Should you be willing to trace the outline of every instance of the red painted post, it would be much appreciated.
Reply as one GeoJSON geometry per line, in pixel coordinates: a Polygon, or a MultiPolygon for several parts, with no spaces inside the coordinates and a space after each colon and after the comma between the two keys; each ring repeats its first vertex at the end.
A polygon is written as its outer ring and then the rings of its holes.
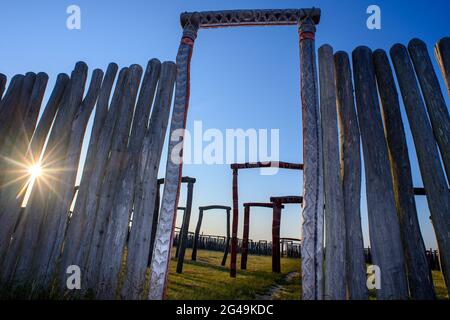
{"type": "Polygon", "coordinates": [[[237,250],[237,242],[238,220],[239,215],[238,210],[238,169],[233,169],[233,181],[232,186],[233,192],[232,190],[233,202],[233,216],[232,231],[231,252],[230,275],[230,277],[236,277],[236,272],[237,250]]]}
{"type": "Polygon", "coordinates": [[[249,228],[250,210],[250,206],[244,206],[244,219],[243,240],[242,246],[241,263],[241,269],[246,271],[247,267],[248,245],[249,233],[249,228]]]}
{"type": "Polygon", "coordinates": [[[280,228],[281,210],[282,206],[280,202],[274,202],[273,206],[273,210],[272,233],[272,271],[277,273],[281,272],[280,249],[280,228]]]}

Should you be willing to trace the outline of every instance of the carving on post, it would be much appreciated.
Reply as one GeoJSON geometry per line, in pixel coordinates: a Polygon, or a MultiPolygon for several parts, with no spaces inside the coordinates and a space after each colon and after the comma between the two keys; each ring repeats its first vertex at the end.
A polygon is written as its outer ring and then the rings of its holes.
{"type": "Polygon", "coordinates": [[[226,232],[227,232],[224,254],[221,264],[223,266],[225,266],[229,250],[230,240],[230,215],[231,207],[227,206],[217,205],[212,205],[208,206],[203,206],[199,207],[199,216],[195,232],[194,239],[192,255],[192,260],[196,262],[197,257],[198,243],[200,235],[200,231],[203,218],[203,212],[209,210],[219,209],[226,210],[227,219],[226,226],[226,232]]]}
{"type": "Polygon", "coordinates": [[[194,14],[197,14],[200,28],[208,28],[231,27],[241,26],[282,25],[296,25],[298,21],[307,16],[311,17],[315,24],[319,23],[320,17],[320,10],[314,8],[312,9],[267,9],[245,10],[234,10],[212,11],[208,11],[196,13],[183,13],[181,16],[181,20],[183,25],[191,19],[194,14]]]}
{"type": "Polygon", "coordinates": [[[315,57],[315,21],[308,16],[299,21],[300,68],[302,70],[301,75],[302,121],[303,127],[304,191],[302,238],[302,289],[304,300],[311,300],[322,299],[323,291],[322,285],[323,245],[323,194],[322,177],[323,173],[322,164],[322,151],[320,131],[320,120],[318,99],[317,76],[315,57]]]}
{"type": "MultiPolygon", "coordinates": [[[[184,30],[176,60],[177,64],[177,72],[175,98],[171,121],[170,136],[166,169],[165,185],[162,200],[160,217],[156,233],[151,265],[151,276],[149,292],[149,299],[154,300],[160,300],[164,298],[165,291],[168,273],[168,268],[173,237],[173,228],[175,215],[175,211],[178,206],[178,200],[182,171],[182,163],[177,163],[173,161],[172,154],[174,149],[180,141],[173,139],[173,134],[178,130],[184,130],[186,126],[186,120],[189,101],[190,78],[190,62],[198,28],[198,18],[195,14],[183,24],[184,30]]],[[[183,139],[183,135],[179,138],[183,139]]]]}

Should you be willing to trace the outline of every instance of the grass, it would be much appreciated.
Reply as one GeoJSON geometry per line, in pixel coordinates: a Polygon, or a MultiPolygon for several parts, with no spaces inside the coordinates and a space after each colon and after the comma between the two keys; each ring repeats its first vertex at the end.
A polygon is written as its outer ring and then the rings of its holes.
{"type": "Polygon", "coordinates": [[[240,261],[238,255],[238,269],[236,278],[230,278],[229,273],[229,259],[225,268],[220,265],[224,253],[219,252],[199,250],[196,262],[190,260],[191,249],[186,251],[185,262],[183,268],[183,274],[178,274],[175,272],[176,266],[176,261],[173,257],[170,266],[170,270],[168,288],[168,299],[178,299],[199,300],[203,299],[212,300],[222,299],[226,300],[247,299],[254,299],[256,294],[263,294],[275,283],[282,283],[287,273],[300,270],[300,259],[284,258],[281,259],[281,267],[282,273],[278,274],[271,273],[271,256],[259,256],[249,255],[247,266],[247,270],[240,270],[240,261]]]}
{"type": "MultiPolygon", "coordinates": [[[[300,259],[281,258],[282,274],[275,274],[271,272],[271,257],[249,255],[246,271],[240,270],[240,262],[238,254],[238,269],[236,278],[229,278],[229,259],[225,268],[220,265],[224,253],[211,251],[199,250],[196,263],[190,260],[191,249],[186,252],[183,274],[176,274],[176,258],[171,258],[168,288],[168,299],[203,300],[211,300],[222,299],[226,300],[255,299],[256,294],[263,294],[269,291],[272,286],[277,285],[281,288],[274,292],[272,298],[276,300],[301,300],[301,284],[300,259]],[[288,273],[293,273],[288,277],[288,273]]],[[[437,299],[449,299],[442,273],[434,270],[432,273],[437,299]]],[[[373,289],[369,294],[369,300],[377,299],[373,289]]]]}

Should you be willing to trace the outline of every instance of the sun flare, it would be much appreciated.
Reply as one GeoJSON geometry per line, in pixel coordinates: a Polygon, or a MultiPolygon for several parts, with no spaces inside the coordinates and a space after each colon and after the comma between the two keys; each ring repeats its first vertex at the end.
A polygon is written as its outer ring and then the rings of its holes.
{"type": "Polygon", "coordinates": [[[39,177],[42,173],[42,169],[40,165],[38,164],[34,164],[36,165],[31,166],[28,168],[28,172],[32,179],[35,179],[39,177]]]}

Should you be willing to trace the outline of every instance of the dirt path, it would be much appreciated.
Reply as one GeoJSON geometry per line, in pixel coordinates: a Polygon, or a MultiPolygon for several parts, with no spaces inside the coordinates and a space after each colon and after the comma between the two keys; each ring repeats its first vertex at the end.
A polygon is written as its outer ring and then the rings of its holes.
{"type": "Polygon", "coordinates": [[[256,294],[255,297],[256,300],[275,300],[273,299],[285,290],[285,289],[283,285],[291,282],[293,278],[299,275],[299,272],[295,271],[288,273],[282,281],[281,283],[278,283],[271,286],[269,288],[265,293],[260,294],[256,294]]]}

